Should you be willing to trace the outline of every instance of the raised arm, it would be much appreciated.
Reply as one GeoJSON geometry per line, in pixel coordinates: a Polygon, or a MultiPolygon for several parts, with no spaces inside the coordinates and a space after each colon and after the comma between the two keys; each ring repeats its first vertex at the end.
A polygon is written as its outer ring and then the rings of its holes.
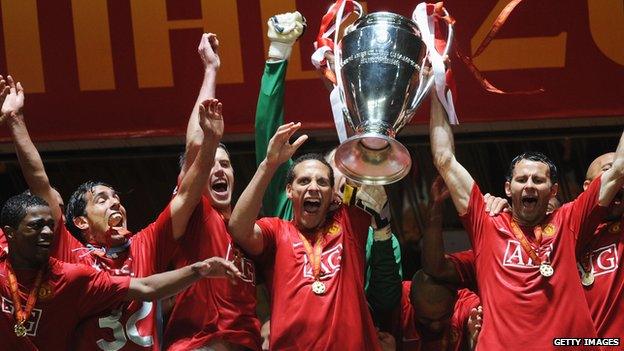
{"type": "Polygon", "coordinates": [[[228,230],[234,240],[246,251],[251,254],[256,255],[260,254],[263,250],[264,246],[263,237],[260,228],[254,223],[257,217],[262,203],[262,197],[266,190],[268,185],[279,166],[292,157],[294,153],[307,139],[307,135],[300,136],[294,143],[290,144],[289,141],[290,137],[301,127],[301,123],[293,123],[291,122],[279,127],[276,133],[270,141],[266,158],[260,164],[252,179],[241,195],[233,211],[228,224],[228,230]]]}
{"type": "Polygon", "coordinates": [[[236,285],[236,279],[241,277],[241,273],[232,262],[219,257],[213,257],[176,270],[152,275],[147,277],[131,279],[128,294],[125,300],[136,300],[149,301],[162,299],[173,295],[181,291],[196,281],[202,278],[227,278],[231,279],[232,283],[236,285]]]}
{"type": "MultiPolygon", "coordinates": [[[[269,48],[268,57],[262,77],[255,118],[255,146],[256,160],[257,166],[265,159],[270,139],[275,133],[278,127],[284,123],[284,105],[285,81],[288,59],[294,44],[305,28],[305,20],[298,11],[274,16],[268,20],[268,31],[267,35],[271,43],[269,48]]],[[[262,207],[264,215],[288,219],[292,217],[291,203],[289,202],[285,193],[286,173],[292,160],[288,160],[277,170],[264,195],[262,207]]]]}
{"type": "Polygon", "coordinates": [[[443,205],[445,200],[449,198],[449,190],[442,179],[439,175],[434,181],[431,187],[430,202],[429,206],[428,223],[424,231],[422,241],[422,260],[423,270],[428,274],[439,280],[454,284],[460,284],[460,276],[453,262],[445,256],[442,226],[443,205]]]}
{"type": "Polygon", "coordinates": [[[466,213],[474,181],[472,177],[468,172],[455,158],[454,145],[454,138],[444,110],[434,93],[432,95],[430,126],[430,139],[434,164],[447,186],[457,211],[461,215],[466,213]]]}
{"type": "Polygon", "coordinates": [[[195,159],[203,140],[203,133],[200,127],[199,120],[199,107],[203,101],[216,97],[215,96],[217,73],[220,66],[220,60],[218,53],[219,42],[216,35],[212,33],[203,33],[198,49],[198,53],[203,62],[204,70],[204,74],[201,87],[195,104],[188,121],[186,135],[186,140],[185,161],[180,174],[180,179],[182,179],[195,159]]]}
{"type": "Polygon", "coordinates": [[[601,186],[599,198],[599,204],[602,206],[609,206],[617,193],[624,185],[624,132],[619,141],[614,157],[612,167],[603,173],[601,177],[601,186]]]}
{"type": "Polygon", "coordinates": [[[197,155],[194,161],[182,179],[178,191],[171,202],[171,214],[174,239],[177,239],[184,234],[189,218],[200,200],[202,192],[208,179],[214,160],[215,153],[219,142],[223,134],[222,104],[216,99],[209,99],[200,104],[199,109],[199,118],[198,122],[203,134],[202,142],[197,155]]]}
{"type": "MultiPolygon", "coordinates": [[[[59,223],[62,216],[60,196],[56,190],[52,188],[47,175],[41,158],[29,135],[24,118],[23,112],[24,100],[24,90],[19,82],[16,83],[10,75],[7,77],[9,93],[4,100],[1,111],[2,116],[1,119],[6,121],[16,148],[16,152],[21,169],[26,182],[32,194],[43,198],[50,206],[55,223],[59,223]]],[[[2,77],[0,75],[0,89],[2,93],[6,93],[2,77]]]]}

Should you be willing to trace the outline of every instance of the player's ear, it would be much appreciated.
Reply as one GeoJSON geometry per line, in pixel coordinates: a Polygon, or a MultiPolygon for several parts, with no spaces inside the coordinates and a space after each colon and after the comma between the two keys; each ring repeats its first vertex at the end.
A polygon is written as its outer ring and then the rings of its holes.
{"type": "Polygon", "coordinates": [[[88,220],[87,222],[86,216],[77,216],[79,217],[74,217],[73,220],[74,225],[81,230],[87,230],[89,227],[88,220]]]}

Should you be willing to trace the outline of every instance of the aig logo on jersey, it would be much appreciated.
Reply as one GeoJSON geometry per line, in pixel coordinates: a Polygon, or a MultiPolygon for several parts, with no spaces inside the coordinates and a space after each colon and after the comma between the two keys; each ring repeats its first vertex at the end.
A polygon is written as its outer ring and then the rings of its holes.
{"type": "Polygon", "coordinates": [[[246,258],[242,252],[236,247],[229,243],[225,259],[234,263],[234,264],[239,270],[242,274],[241,280],[255,285],[255,267],[252,261],[246,258]]]}
{"type": "MultiPolygon", "coordinates": [[[[27,330],[26,335],[31,336],[36,336],[37,331],[39,322],[42,314],[42,309],[34,308],[33,309],[30,317],[26,323],[25,326],[27,330]]],[[[1,306],[2,312],[8,314],[12,316],[14,315],[14,307],[13,302],[3,297],[2,296],[1,306]]]]}
{"type": "MultiPolygon", "coordinates": [[[[321,254],[320,273],[320,279],[326,279],[335,276],[340,269],[341,260],[341,256],[343,248],[342,244],[338,244],[333,247],[325,251],[321,254]]],[[[301,255],[303,256],[304,262],[303,276],[306,278],[314,279],[313,268],[304,250],[301,250],[301,255]]]]}
{"type": "MultiPolygon", "coordinates": [[[[522,268],[531,268],[538,267],[524,250],[519,242],[515,240],[508,240],[506,249],[503,260],[503,265],[506,266],[522,268]]],[[[550,255],[553,249],[552,243],[547,246],[540,249],[537,253],[541,259],[547,262],[550,262],[550,255]]]]}
{"type": "Polygon", "coordinates": [[[619,266],[616,244],[615,243],[610,245],[596,249],[591,253],[590,259],[592,266],[592,272],[594,276],[598,276],[612,272],[616,271],[619,266]]]}

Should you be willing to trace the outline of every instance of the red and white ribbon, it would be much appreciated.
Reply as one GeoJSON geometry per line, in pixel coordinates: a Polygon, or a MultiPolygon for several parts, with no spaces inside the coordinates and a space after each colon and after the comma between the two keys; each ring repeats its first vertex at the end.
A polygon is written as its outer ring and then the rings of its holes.
{"type": "Polygon", "coordinates": [[[330,95],[330,100],[334,122],[340,143],[344,142],[347,138],[347,134],[344,119],[345,109],[340,96],[341,92],[337,84],[341,79],[339,67],[335,68],[335,75],[326,73],[331,71],[324,54],[329,51],[335,53],[335,64],[340,62],[340,50],[335,50],[334,44],[338,42],[340,32],[340,28],[346,19],[350,14],[356,12],[360,17],[362,14],[362,9],[360,4],[352,0],[338,0],[329,8],[326,14],[322,18],[318,36],[314,44],[316,49],[311,58],[313,65],[318,69],[324,70],[334,87],[330,95]],[[329,38],[334,34],[333,40],[329,38]]]}
{"type": "MultiPolygon", "coordinates": [[[[459,124],[455,111],[452,89],[446,89],[452,85],[452,75],[447,75],[444,59],[436,46],[436,40],[444,42],[437,28],[436,23],[444,18],[441,3],[435,4],[426,4],[425,2],[418,4],[412,15],[413,20],[421,31],[422,39],[427,48],[427,56],[432,65],[436,94],[438,98],[448,115],[449,123],[454,124],[459,124]]],[[[447,23],[452,20],[446,19],[447,23]]],[[[447,46],[451,43],[445,43],[447,46]]]]}

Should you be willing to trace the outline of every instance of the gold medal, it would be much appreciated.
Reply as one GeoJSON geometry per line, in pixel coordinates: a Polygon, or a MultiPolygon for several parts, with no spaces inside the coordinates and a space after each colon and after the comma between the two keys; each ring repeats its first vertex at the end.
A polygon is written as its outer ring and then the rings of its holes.
{"type": "Polygon", "coordinates": [[[312,291],[317,295],[322,295],[326,291],[326,287],[324,283],[320,281],[317,280],[313,282],[312,287],[312,291]]]}
{"type": "Polygon", "coordinates": [[[27,333],[27,330],[23,323],[20,322],[14,325],[14,331],[17,337],[25,337],[27,333]]]}
{"type": "Polygon", "coordinates": [[[554,273],[554,268],[548,263],[545,262],[541,263],[539,268],[540,274],[544,277],[548,278],[552,276],[554,273]]]}
{"type": "Polygon", "coordinates": [[[594,282],[595,278],[593,273],[591,272],[584,272],[582,276],[581,281],[582,285],[587,287],[591,286],[594,282]]]}

